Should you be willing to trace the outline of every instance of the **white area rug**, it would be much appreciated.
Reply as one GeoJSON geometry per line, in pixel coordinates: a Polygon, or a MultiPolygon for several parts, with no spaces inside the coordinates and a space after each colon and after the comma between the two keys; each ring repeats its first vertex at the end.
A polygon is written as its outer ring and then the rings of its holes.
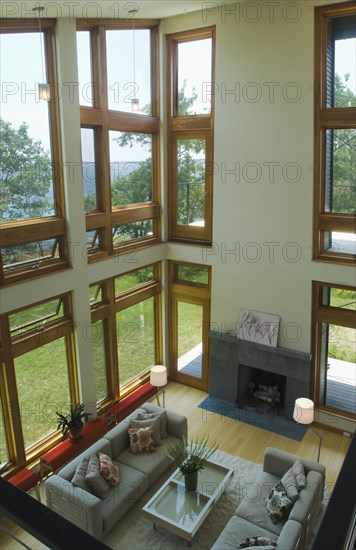
{"type": "MultiPolygon", "coordinates": [[[[162,484],[176,468],[172,467],[163,478],[157,481],[129,511],[124,515],[103,540],[105,544],[116,550],[179,550],[183,547],[188,547],[187,541],[159,526],[154,530],[152,522],[142,516],[141,511],[143,506],[159,488],[162,484]]],[[[209,550],[233,514],[243,495],[247,483],[254,483],[258,474],[262,470],[262,465],[217,450],[212,457],[218,462],[234,469],[234,475],[226,491],[213,509],[192,541],[192,549],[197,550],[209,550]]],[[[325,503],[328,497],[326,492],[324,500],[325,503]]],[[[321,513],[319,519],[320,522],[324,513],[321,513]]]]}

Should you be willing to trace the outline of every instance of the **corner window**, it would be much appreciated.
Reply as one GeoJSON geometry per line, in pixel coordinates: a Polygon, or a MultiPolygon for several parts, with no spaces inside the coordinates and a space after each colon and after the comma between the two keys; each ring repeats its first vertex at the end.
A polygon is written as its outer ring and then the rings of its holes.
{"type": "Polygon", "coordinates": [[[314,211],[314,252],[313,256],[315,260],[353,264],[356,257],[356,237],[355,233],[356,215],[355,207],[356,201],[356,181],[355,177],[356,155],[356,7],[350,4],[341,4],[316,8],[315,17],[316,54],[315,75],[316,84],[315,103],[315,182],[314,211]]]}

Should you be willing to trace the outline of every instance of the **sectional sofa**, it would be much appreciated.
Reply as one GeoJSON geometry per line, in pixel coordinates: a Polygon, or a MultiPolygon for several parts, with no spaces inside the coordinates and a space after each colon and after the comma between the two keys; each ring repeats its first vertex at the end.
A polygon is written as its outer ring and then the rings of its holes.
{"type": "Polygon", "coordinates": [[[59,471],[57,475],[53,475],[45,481],[45,492],[48,507],[95,537],[100,540],[153,483],[159,478],[172,463],[166,454],[164,447],[170,443],[176,443],[187,439],[187,420],[184,416],[146,402],[141,408],[130,415],[113,428],[107,434],[59,471]],[[94,494],[87,485],[77,486],[72,483],[73,477],[85,458],[89,458],[98,453],[106,454],[115,461],[119,469],[119,486],[111,487],[105,498],[100,498],[94,494]],[[155,452],[140,453],[134,454],[129,450],[129,439],[128,430],[131,425],[131,420],[137,418],[137,413],[146,414],[161,413],[160,420],[160,434],[163,442],[155,447],[155,452]]]}
{"type": "MultiPolygon", "coordinates": [[[[238,544],[243,541],[247,545],[247,538],[263,537],[270,541],[277,542],[276,547],[267,544],[263,547],[279,550],[304,550],[319,514],[323,498],[325,481],[325,467],[320,464],[274,448],[266,448],[264,456],[263,469],[254,482],[244,492],[244,497],[211,549],[212,550],[228,550],[239,548],[238,544]],[[285,519],[274,523],[268,513],[266,501],[277,482],[284,479],[285,473],[292,468],[297,459],[302,463],[305,475],[305,486],[299,490],[299,494],[295,496],[295,500],[285,519]]],[[[254,545],[249,548],[261,549],[261,545],[254,545]]]]}

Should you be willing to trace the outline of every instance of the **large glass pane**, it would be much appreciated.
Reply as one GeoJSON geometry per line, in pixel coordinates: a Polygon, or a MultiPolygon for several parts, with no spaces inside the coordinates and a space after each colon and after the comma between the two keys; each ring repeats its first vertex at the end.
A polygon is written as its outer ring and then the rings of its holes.
{"type": "Polygon", "coordinates": [[[62,338],[42,346],[15,359],[15,370],[23,433],[26,448],[47,435],[56,430],[58,422],[56,411],[66,415],[69,409],[70,399],[68,369],[66,357],[65,340],[62,338]]]}
{"type": "Polygon", "coordinates": [[[59,246],[58,239],[55,238],[51,239],[47,239],[44,241],[39,241],[11,246],[7,246],[1,249],[4,272],[16,271],[25,267],[35,269],[59,257],[59,246]]]}
{"type": "Polygon", "coordinates": [[[90,31],[79,31],[77,34],[77,53],[78,67],[79,89],[79,104],[85,106],[93,106],[95,89],[93,87],[91,56],[90,35],[90,31]]]}
{"type": "Polygon", "coordinates": [[[150,134],[109,131],[110,149],[110,171],[112,202],[112,207],[131,204],[147,202],[152,200],[152,139],[150,134]]]}
{"type": "Polygon", "coordinates": [[[177,144],[178,189],[178,224],[183,225],[196,225],[204,227],[205,223],[204,217],[205,209],[205,139],[178,139],[177,144]]]}
{"type": "Polygon", "coordinates": [[[146,371],[155,364],[155,331],[154,314],[155,303],[154,298],[150,298],[117,313],[116,317],[117,325],[120,388],[142,373],[146,371]]]}
{"type": "Polygon", "coordinates": [[[323,325],[323,333],[327,344],[326,348],[327,366],[326,371],[325,398],[324,405],[355,414],[356,412],[356,330],[352,328],[336,325],[328,324],[330,325],[323,325]]]}
{"type": "Polygon", "coordinates": [[[335,307],[356,311],[356,291],[347,289],[331,288],[327,287],[323,287],[322,298],[322,305],[326,306],[335,307]]]}
{"type": "Polygon", "coordinates": [[[126,29],[124,30],[106,30],[106,37],[107,72],[108,86],[108,101],[109,109],[119,111],[132,112],[132,99],[138,99],[140,107],[138,113],[146,115],[151,115],[151,69],[150,58],[151,54],[150,39],[150,31],[146,29],[140,29],[130,30],[126,29]]]}
{"type": "Polygon", "coordinates": [[[334,107],[356,107],[356,17],[340,17],[342,18],[332,19],[329,24],[332,28],[333,35],[335,39],[334,46],[334,107]]]}
{"type": "Polygon", "coordinates": [[[107,387],[106,364],[106,360],[104,338],[104,325],[105,321],[98,321],[92,325],[92,339],[94,358],[95,385],[96,387],[96,400],[97,402],[105,398],[108,393],[107,387]]]}
{"type": "Polygon", "coordinates": [[[50,103],[38,98],[38,83],[46,83],[46,77],[42,59],[44,46],[42,33],[26,33],[0,34],[0,60],[2,85],[0,129],[0,154],[1,158],[0,179],[0,220],[5,221],[15,221],[54,215],[56,212],[53,189],[52,163],[48,112],[50,103]]]}
{"type": "Polygon", "coordinates": [[[95,160],[94,130],[89,128],[81,128],[81,142],[82,164],[83,191],[84,193],[84,203],[85,211],[89,212],[98,208],[96,184],[96,174],[97,168],[95,160]]]}
{"type": "Polygon", "coordinates": [[[354,214],[356,213],[356,129],[332,129],[326,131],[326,172],[325,177],[326,181],[325,208],[327,212],[354,214]]]}
{"type": "Polygon", "coordinates": [[[202,345],[203,323],[203,306],[182,301],[177,301],[177,310],[178,332],[177,336],[178,342],[178,372],[189,375],[200,379],[202,375],[202,345]]]}
{"type": "Polygon", "coordinates": [[[148,237],[153,235],[153,220],[143,220],[145,221],[134,222],[115,227],[113,229],[113,245],[118,246],[122,243],[132,240],[139,239],[139,238],[148,237]]]}
{"type": "Polygon", "coordinates": [[[143,284],[154,280],[154,267],[155,266],[151,265],[138,270],[133,271],[115,278],[115,293],[116,295],[139,286],[143,284]]]}
{"type": "Polygon", "coordinates": [[[339,232],[330,232],[324,231],[324,251],[329,252],[335,254],[356,254],[356,235],[351,233],[339,232]]]}
{"type": "Polygon", "coordinates": [[[211,38],[193,41],[178,43],[178,103],[177,110],[179,116],[202,114],[210,114],[211,110],[211,91],[212,69],[212,42],[211,38]]]}

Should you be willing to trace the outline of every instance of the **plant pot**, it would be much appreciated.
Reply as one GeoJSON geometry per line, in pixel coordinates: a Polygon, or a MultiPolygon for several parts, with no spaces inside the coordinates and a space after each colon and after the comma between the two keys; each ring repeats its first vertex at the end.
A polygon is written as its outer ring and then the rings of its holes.
{"type": "Polygon", "coordinates": [[[72,442],[76,442],[80,441],[83,437],[83,422],[80,426],[69,428],[68,433],[69,438],[72,442]]]}
{"type": "Polygon", "coordinates": [[[195,491],[197,487],[198,477],[198,471],[196,471],[194,472],[185,474],[185,487],[186,491],[195,491]]]}

